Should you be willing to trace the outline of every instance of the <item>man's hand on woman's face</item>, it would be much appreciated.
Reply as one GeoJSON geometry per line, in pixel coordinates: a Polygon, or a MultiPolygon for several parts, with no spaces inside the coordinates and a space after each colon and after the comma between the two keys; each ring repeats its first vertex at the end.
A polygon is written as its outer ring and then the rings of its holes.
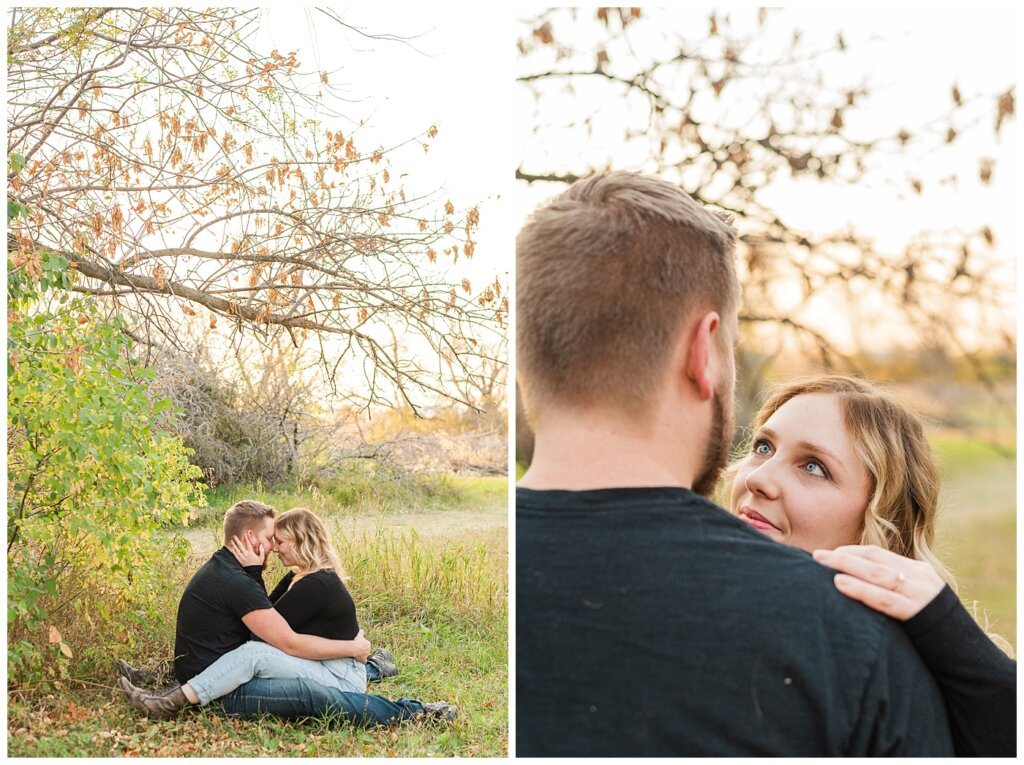
{"type": "Polygon", "coordinates": [[[239,537],[234,537],[225,544],[229,550],[234,556],[241,566],[245,567],[249,566],[258,565],[262,566],[266,558],[266,553],[261,542],[255,549],[249,544],[239,537]]]}

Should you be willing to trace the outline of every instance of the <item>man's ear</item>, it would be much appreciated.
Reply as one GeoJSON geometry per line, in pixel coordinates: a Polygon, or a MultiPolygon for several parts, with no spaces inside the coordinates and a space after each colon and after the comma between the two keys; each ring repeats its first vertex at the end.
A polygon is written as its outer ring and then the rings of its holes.
{"type": "Polygon", "coordinates": [[[687,376],[696,386],[701,400],[709,400],[713,397],[715,388],[714,372],[711,367],[713,356],[713,345],[716,341],[716,333],[719,328],[721,320],[719,314],[714,311],[709,311],[700,317],[688,340],[689,346],[687,354],[686,372],[687,376]]]}

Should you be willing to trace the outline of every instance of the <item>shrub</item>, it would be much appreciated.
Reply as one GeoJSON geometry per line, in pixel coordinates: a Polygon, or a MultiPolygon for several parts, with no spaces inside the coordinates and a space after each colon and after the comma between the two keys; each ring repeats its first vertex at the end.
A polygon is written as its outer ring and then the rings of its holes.
{"type": "Polygon", "coordinates": [[[9,680],[15,684],[63,675],[76,652],[64,634],[81,621],[112,636],[125,628],[108,607],[116,600],[125,600],[135,610],[147,611],[148,595],[170,561],[180,561],[186,547],[162,530],[188,522],[190,507],[203,502],[198,470],[190,465],[182,441],[165,430],[170,401],[151,398],[152,371],[130,360],[128,339],[117,322],[103,319],[94,306],[71,296],[67,259],[51,253],[21,257],[16,252],[8,261],[8,608],[9,680]]]}
{"type": "Polygon", "coordinates": [[[237,385],[218,371],[211,361],[199,354],[195,357],[174,353],[165,353],[158,362],[160,392],[174,400],[177,416],[175,426],[191,451],[191,462],[202,470],[204,482],[211,486],[258,480],[273,482],[284,480],[291,470],[292,452],[281,418],[276,412],[267,412],[239,390],[237,385]]]}

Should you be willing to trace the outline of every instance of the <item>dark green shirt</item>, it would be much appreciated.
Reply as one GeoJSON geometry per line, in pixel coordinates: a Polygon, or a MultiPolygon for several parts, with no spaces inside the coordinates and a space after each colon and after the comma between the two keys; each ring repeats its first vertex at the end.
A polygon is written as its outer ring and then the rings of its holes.
{"type": "Polygon", "coordinates": [[[887,755],[952,756],[953,748],[943,699],[900,624],[840,595],[832,583],[833,574],[803,552],[774,542],[698,495],[677,487],[576,492],[518,490],[516,516],[516,612],[517,756],[719,756],[723,755],[854,756],[887,755]]]}

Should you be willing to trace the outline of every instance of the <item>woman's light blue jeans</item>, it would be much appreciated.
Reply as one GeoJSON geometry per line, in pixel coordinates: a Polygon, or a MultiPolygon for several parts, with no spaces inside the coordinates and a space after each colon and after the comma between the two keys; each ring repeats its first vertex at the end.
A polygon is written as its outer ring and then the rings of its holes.
{"type": "Polygon", "coordinates": [[[316,661],[293,657],[268,644],[258,641],[250,641],[224,655],[202,672],[188,681],[203,706],[214,700],[224,696],[254,678],[279,679],[306,679],[327,687],[346,692],[363,694],[366,690],[367,676],[365,665],[356,659],[352,658],[316,661]]]}

